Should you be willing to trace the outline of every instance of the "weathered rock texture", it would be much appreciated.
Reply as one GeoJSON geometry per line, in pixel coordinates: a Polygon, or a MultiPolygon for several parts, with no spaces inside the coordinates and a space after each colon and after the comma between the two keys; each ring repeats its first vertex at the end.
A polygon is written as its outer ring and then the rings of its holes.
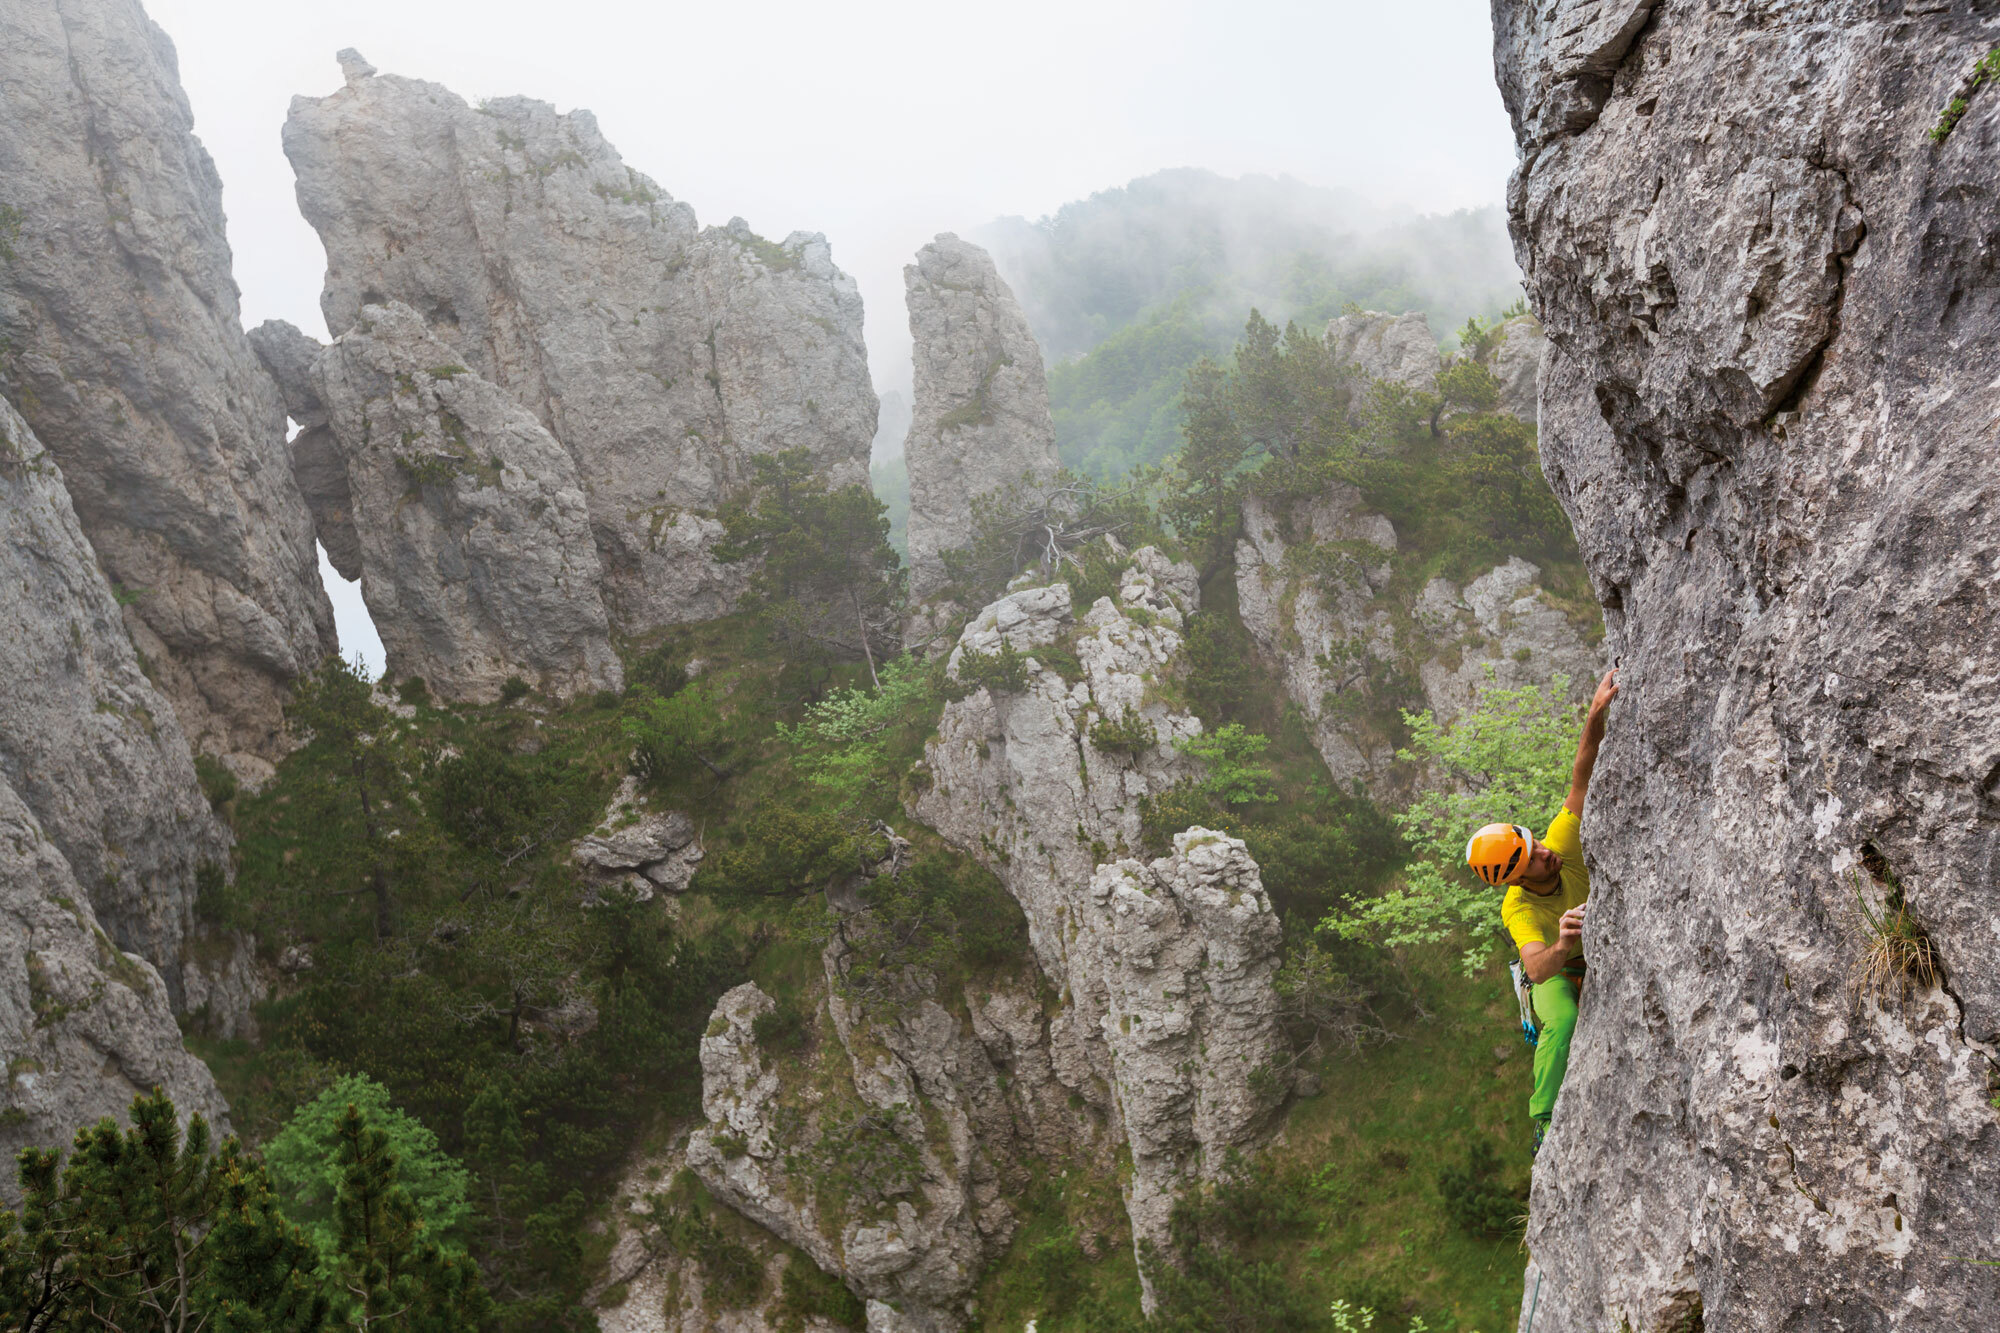
{"type": "Polygon", "coordinates": [[[984,249],[946,232],[918,251],[917,262],[904,270],[914,361],[912,419],[904,449],[910,479],[909,554],[911,594],[918,600],[931,595],[947,581],[941,553],[964,546],[972,533],[974,501],[1026,478],[1045,479],[1059,468],[1041,351],[1016,300],[984,249]]]}
{"type": "Polygon", "coordinates": [[[1197,827],[1175,835],[1173,854],[1147,864],[1128,859],[1097,868],[1085,902],[1074,904],[1071,984],[1102,986],[1101,1030],[1113,1057],[1112,1087],[1134,1166],[1126,1195],[1135,1243],[1168,1247],[1170,1215],[1177,1197],[1190,1183],[1218,1178],[1230,1150],[1251,1146],[1268,1127],[1281,1099],[1253,1074],[1274,1071],[1280,1053],[1275,987],[1283,931],[1262,886],[1258,867],[1241,841],[1197,827]]]}
{"type": "Polygon", "coordinates": [[[2000,88],[1980,87],[1946,140],[1926,133],[1996,40],[1992,5],[1497,2],[1498,76],[1524,155],[1509,192],[1516,241],[1551,348],[1540,400],[1544,467],[1573,518],[1625,672],[1584,825],[1595,890],[1586,940],[1593,967],[1566,1087],[1536,1171],[1528,1245],[1540,1270],[1539,1329],[1667,1328],[1699,1302],[1701,1327],[1718,1330],[1976,1330],[1993,1324],[1993,1271],[1962,1260],[2000,1258],[2000,1114],[1989,1104],[2000,1023],[2000,894],[1992,872],[2000,846],[2000,622],[2000,501],[1993,465],[2000,408],[2000,212],[1993,161],[2000,144],[2000,88]],[[1943,961],[1945,986],[1877,998],[1854,984],[1870,938],[1856,895],[1881,911],[1891,876],[1943,961]]]}
{"type": "Polygon", "coordinates": [[[1421,312],[1393,315],[1371,311],[1338,317],[1328,327],[1324,337],[1338,364],[1358,366],[1364,378],[1404,384],[1420,391],[1431,391],[1443,363],[1437,340],[1421,312]]]}
{"type": "Polygon", "coordinates": [[[1537,422],[1539,372],[1545,356],[1546,341],[1539,323],[1532,315],[1521,315],[1507,321],[1500,327],[1496,344],[1487,360],[1488,367],[1499,384],[1501,409],[1532,425],[1537,422]]]}
{"type": "Polygon", "coordinates": [[[160,966],[178,998],[183,946],[192,927],[198,875],[205,864],[218,877],[229,863],[229,839],[203,797],[175,711],[143,674],[115,598],[71,507],[61,470],[20,416],[0,398],[0,606],[7,629],[0,644],[0,776],[82,888],[94,924],[101,923],[119,949],[140,953],[160,966]]]}
{"type": "Polygon", "coordinates": [[[0,82],[0,385],[61,465],[78,516],[108,577],[135,597],[125,618],[185,731],[203,750],[281,753],[284,689],[336,647],[331,612],[318,580],[310,520],[285,463],[285,420],[276,392],[243,339],[214,165],[194,136],[171,45],[134,0],[61,0],[0,7],[6,78],[0,82]]]}
{"type": "Polygon", "coordinates": [[[637,777],[627,775],[598,826],[573,846],[571,858],[586,880],[586,902],[593,902],[610,892],[620,892],[638,901],[650,901],[657,889],[678,894],[686,889],[705,854],[693,821],[681,811],[651,811],[637,777]]]}
{"type": "Polygon", "coordinates": [[[313,370],[325,347],[286,321],[267,321],[247,334],[253,348],[276,380],[286,411],[299,428],[289,445],[292,475],[311,514],[318,539],[334,569],[346,580],[360,580],[363,565],[361,546],[353,525],[351,496],[345,460],[314,381],[313,370]]]}
{"type": "Polygon", "coordinates": [[[1173,1191],[1219,1166],[1228,1149],[1253,1145],[1272,1106],[1251,1091],[1250,1072],[1271,1057],[1279,933],[1255,869],[1239,843],[1196,833],[1177,838],[1175,856],[1148,865],[1126,858],[1140,845],[1140,801],[1195,773],[1195,763],[1173,749],[1173,740],[1200,734],[1200,720],[1160,700],[1160,689],[1179,668],[1183,627],[1199,598],[1195,572],[1148,547],[1131,554],[1115,597],[1102,597],[1078,620],[1067,583],[1018,589],[987,608],[968,625],[947,667],[954,679],[970,680],[975,657],[995,661],[1004,646],[1026,658],[1018,683],[995,680],[947,706],[926,756],[929,783],[913,810],[948,840],[987,863],[1023,908],[1039,965],[1062,995],[1049,1029],[1052,1072],[1064,1087],[1108,1116],[1114,1135],[1133,1149],[1134,1174],[1124,1187],[1135,1240],[1162,1242],[1173,1191]],[[1125,730],[1117,744],[1094,744],[1092,733],[1109,722],[1125,730]]]}
{"type": "Polygon", "coordinates": [[[1397,771],[1392,683],[1414,676],[1425,706],[1442,722],[1458,716],[1489,686],[1512,688],[1566,675],[1573,699],[1586,700],[1602,668],[1602,648],[1537,584],[1541,569],[1518,556],[1459,587],[1444,578],[1431,578],[1413,599],[1397,587],[1393,564],[1399,544],[1391,521],[1362,507],[1355,488],[1338,484],[1308,501],[1279,508],[1256,496],[1247,501],[1235,558],[1239,617],[1311,728],[1314,743],[1333,777],[1344,787],[1359,779],[1379,799],[1399,796],[1409,775],[1397,771]]]}
{"type": "Polygon", "coordinates": [[[359,320],[314,363],[313,382],[345,464],[364,595],[383,643],[390,678],[420,676],[444,700],[491,702],[509,677],[520,676],[559,697],[622,686],[622,669],[611,645],[585,500],[570,457],[534,417],[490,382],[454,361],[451,349],[428,333],[421,315],[395,302],[364,307],[359,320]]]}
{"type": "Polygon", "coordinates": [[[775,1003],[751,982],[721,999],[702,1045],[706,1123],[689,1137],[685,1159],[713,1194],[842,1280],[866,1301],[872,1333],[929,1333],[962,1327],[977,1280],[1012,1238],[1017,1220],[1010,1201],[1031,1185],[1030,1170],[1078,1167],[1101,1178],[1112,1170],[1105,1140],[1069,1106],[1048,1060],[1048,1026],[1029,974],[989,976],[957,997],[938,995],[935,978],[917,969],[861,987],[849,984],[856,948],[866,947],[865,935],[850,936],[851,917],[826,950],[827,996],[814,1018],[811,1051],[767,1057],[758,1046],[755,1024],[775,1003]]]}
{"type": "Polygon", "coordinates": [[[549,104],[511,97],[472,106],[440,86],[384,74],[343,52],[348,85],[324,99],[295,98],[283,135],[305,217],[318,229],[329,259],[322,304],[330,331],[351,329],[365,305],[397,300],[417,311],[461,363],[525,406],[572,457],[587,500],[614,626],[625,633],[723,614],[743,588],[745,569],[712,561],[719,506],[752,474],[752,458],[803,447],[835,485],[862,481],[877,414],[861,337],[862,305],[854,282],[834,267],[824,238],[802,232],[772,244],[741,223],[698,231],[693,210],[623,163],[585,110],[559,116],[549,104]]]}
{"type": "MultiPolygon", "coordinates": [[[[206,1068],[184,1050],[167,982],[139,953],[158,959],[177,983],[201,865],[223,873],[229,842],[203,799],[173,710],[142,675],[114,598],[76,521],[54,460],[5,400],[0,400],[0,601],[8,631],[0,639],[0,842],[0,1047],[7,1061],[0,1093],[0,1150],[65,1143],[78,1127],[124,1111],[133,1094],[164,1085],[184,1111],[220,1116],[225,1109],[206,1068]]],[[[0,1200],[18,1197],[10,1170],[0,1174],[0,1200]]]]}

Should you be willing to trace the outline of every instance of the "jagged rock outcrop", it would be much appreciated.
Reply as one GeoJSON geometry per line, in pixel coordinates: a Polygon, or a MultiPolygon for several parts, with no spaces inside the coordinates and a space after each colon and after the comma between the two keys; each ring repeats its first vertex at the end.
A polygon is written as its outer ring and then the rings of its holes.
{"type": "Polygon", "coordinates": [[[330,331],[353,328],[365,305],[397,300],[417,311],[460,364],[495,384],[532,413],[573,458],[589,509],[613,625],[624,634],[724,614],[744,587],[745,567],[715,563],[709,551],[722,532],[715,512],[752,474],[752,458],[804,448],[834,485],[863,481],[877,410],[864,355],[859,289],[834,266],[824,238],[800,232],[773,244],[740,222],[699,231],[692,209],[622,162],[586,110],[560,115],[546,103],[507,97],[472,106],[438,85],[376,73],[354,53],[342,53],[347,85],[326,98],[295,98],[283,133],[304,214],[321,235],[329,259],[322,304],[330,331]]]}
{"type": "Polygon", "coordinates": [[[571,852],[572,862],[580,868],[586,884],[586,902],[594,901],[615,890],[640,902],[650,901],[656,889],[678,894],[686,889],[705,854],[693,821],[681,811],[652,812],[636,776],[628,775],[614,796],[605,815],[592,833],[577,841],[571,852]]]}
{"type": "Polygon", "coordinates": [[[1171,1209],[1183,1188],[1219,1176],[1229,1151],[1255,1144],[1282,1100],[1275,1071],[1281,1051],[1275,986],[1283,930],[1261,884],[1259,869],[1240,840],[1197,827],[1175,835],[1173,854],[1148,863],[1127,859],[1097,868],[1084,901],[1073,904],[1070,984],[1102,987],[1101,1033],[1111,1049],[1118,1118],[1131,1151],[1132,1175],[1125,1192],[1135,1243],[1168,1248],[1171,1209]]]}
{"type": "Polygon", "coordinates": [[[806,999],[812,1014],[790,1017],[789,1048],[765,1054],[760,1020],[777,1013],[777,1004],[752,982],[736,987],[719,1001],[701,1047],[705,1124],[686,1140],[685,1161],[715,1196],[799,1251],[866,1301],[870,1333],[939,1333],[963,1326],[978,1278],[1006,1248],[1017,1223],[1012,1201],[1031,1185],[1030,1162],[1110,1174],[1109,1142],[1089,1113],[1079,1113],[1054,1075],[1034,968],[986,969],[957,996],[940,990],[937,975],[914,963],[893,964],[894,931],[884,931],[859,889],[868,882],[904,873],[911,844],[878,825],[885,847],[861,877],[828,892],[836,923],[822,956],[826,987],[806,999]]]}
{"type": "Polygon", "coordinates": [[[1529,1234],[1538,1329],[1973,1330],[1991,1326],[1993,1257],[2000,1228],[2000,1115],[1991,1104],[2000,1021],[2000,889],[1996,889],[2000,526],[1992,425],[2000,416],[2000,282],[1995,282],[2000,89],[1971,79],[1995,40],[1990,6],[1810,2],[1745,9],[1675,1],[1599,4],[1495,3],[1498,75],[1523,154],[1509,192],[1516,245],[1551,346],[1539,408],[1544,468],[1576,527],[1624,674],[1583,826],[1595,887],[1585,940],[1593,966],[1564,1091],[1536,1168],[1529,1234]],[[1856,984],[1874,940],[1860,903],[1878,914],[1900,901],[1942,961],[1942,987],[1908,976],[1907,998],[1856,984]],[[1947,136],[1927,135],[1952,97],[1967,101],[1947,136]]]}
{"type": "Polygon", "coordinates": [[[973,533],[974,501],[1026,478],[1045,479],[1059,468],[1041,351],[1012,293],[984,249],[946,232],[922,248],[904,273],[914,360],[912,419],[904,449],[910,479],[909,554],[911,596],[918,601],[937,591],[948,580],[941,553],[964,546],[973,533]]]}
{"type": "Polygon", "coordinates": [[[1539,372],[1546,353],[1546,341],[1539,323],[1532,315],[1520,315],[1505,321],[1498,330],[1495,344],[1486,363],[1498,383],[1500,391],[1499,408],[1532,425],[1537,422],[1539,372]]]}
{"type": "Polygon", "coordinates": [[[1429,393],[1444,362],[1426,316],[1419,311],[1396,315],[1370,311],[1338,317],[1328,325],[1324,338],[1337,364],[1359,367],[1365,381],[1383,380],[1401,384],[1429,393]]]}
{"type": "Polygon", "coordinates": [[[1602,650],[1538,585],[1539,567],[1517,556],[1459,587],[1441,577],[1431,579],[1412,602],[1393,585],[1397,538],[1391,521],[1362,507],[1358,490],[1340,483],[1307,501],[1277,508],[1258,495],[1247,499],[1235,557],[1239,617],[1311,729],[1314,744],[1336,782],[1345,787],[1359,779],[1376,797],[1395,797],[1403,788],[1395,766],[1395,731],[1376,693],[1392,676],[1414,676],[1425,706],[1445,722],[1461,713],[1489,683],[1508,689],[1566,674],[1574,699],[1586,699],[1601,670],[1602,650]]]}
{"type": "Polygon", "coordinates": [[[1414,620],[1438,651],[1417,668],[1426,704],[1440,721],[1450,721],[1471,706],[1479,693],[1490,687],[1509,689],[1545,683],[1558,674],[1568,677],[1572,699],[1587,700],[1605,666],[1601,648],[1591,643],[1567,613],[1552,604],[1536,582],[1542,571],[1533,563],[1516,556],[1465,584],[1462,589],[1442,578],[1433,578],[1421,591],[1413,609],[1414,620]]]}
{"type": "Polygon", "coordinates": [[[276,391],[243,338],[214,165],[194,135],[171,44],[134,0],[61,0],[0,8],[7,77],[0,85],[0,387],[60,464],[78,517],[107,576],[131,598],[125,619],[183,730],[202,750],[277,755],[284,749],[282,703],[288,683],[336,648],[331,611],[318,579],[310,519],[285,464],[285,422],[276,391]]]}
{"type": "Polygon", "coordinates": [[[360,580],[363,566],[360,542],[354,528],[347,465],[314,381],[313,370],[324,350],[323,345],[284,320],[267,321],[247,334],[252,346],[277,383],[287,413],[300,428],[289,443],[292,474],[313,519],[316,535],[334,569],[346,580],[360,580]]]}
{"type": "Polygon", "coordinates": [[[117,946],[154,960],[179,998],[183,955],[201,874],[223,875],[230,861],[229,839],[202,795],[176,712],[143,673],[118,605],[74,514],[58,464],[18,414],[0,398],[0,605],[7,628],[0,647],[0,776],[82,889],[94,927],[100,922],[117,946]]]}
{"type": "Polygon", "coordinates": [[[1175,856],[1146,865],[1129,856],[1140,846],[1140,804],[1197,771],[1173,741],[1200,734],[1200,721],[1161,699],[1179,663],[1185,619],[1199,601],[1195,571],[1148,547],[1131,554],[1117,589],[1076,618],[1067,583],[1022,587],[989,606],[968,624],[946,668],[953,679],[978,687],[946,708],[926,753],[927,785],[912,812],[992,869],[1023,908],[1039,966],[1061,992],[1058,1013],[1049,1021],[1050,1065],[1060,1084],[1109,1116],[1114,1134],[1132,1147],[1136,1173],[1124,1186],[1135,1241],[1163,1241],[1173,1190],[1218,1167],[1230,1147],[1252,1147],[1272,1106],[1251,1090],[1251,1072],[1272,1054],[1279,933],[1254,867],[1239,843],[1195,831],[1177,837],[1175,856]],[[1003,648],[1020,657],[1018,679],[1004,679],[1003,648]]]}
{"type": "Polygon", "coordinates": [[[313,364],[313,383],[346,466],[353,529],[361,556],[363,591],[382,641],[390,678],[420,677],[446,700],[491,702],[511,676],[521,676],[557,697],[622,687],[622,668],[611,646],[585,498],[570,456],[530,413],[484,378],[464,368],[407,305],[363,306],[359,320],[313,364]]]}

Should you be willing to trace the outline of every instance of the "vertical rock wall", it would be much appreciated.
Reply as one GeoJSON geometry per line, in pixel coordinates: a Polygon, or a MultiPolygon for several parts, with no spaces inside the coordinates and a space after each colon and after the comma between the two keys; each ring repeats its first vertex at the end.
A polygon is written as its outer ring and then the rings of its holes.
{"type": "Polygon", "coordinates": [[[241,331],[216,171],[194,135],[171,44],[133,0],[12,0],[0,7],[0,317],[0,385],[60,464],[79,516],[107,576],[131,598],[126,621],[195,745],[212,752],[248,751],[274,758],[283,748],[281,705],[287,683],[335,648],[331,612],[318,580],[310,521],[285,462],[285,413],[241,331]]]}
{"type": "MultiPolygon", "coordinates": [[[[225,1110],[206,1069],[184,1050],[173,1012],[201,866],[220,876],[229,859],[228,839],[203,800],[174,710],[143,676],[113,596],[77,523],[54,458],[4,399],[0,399],[0,619],[8,628],[0,643],[0,874],[0,1048],[7,1061],[0,1087],[0,1149],[60,1143],[102,1115],[122,1113],[134,1094],[164,1085],[184,1111],[220,1116],[225,1110]]],[[[0,1198],[15,1197],[12,1170],[0,1174],[0,1198]]]]}
{"type": "Polygon", "coordinates": [[[1534,1175],[1528,1308],[1539,1330],[1973,1330],[1993,1325],[1994,1270],[1968,1261],[2000,1259],[2000,1114],[1992,1105],[2000,1027],[2000,695],[2000,492],[1992,463],[2000,449],[2000,86],[1972,86],[1974,65],[2000,42],[1992,3],[1901,5],[1814,0],[1782,5],[1495,0],[1496,64],[1523,156],[1509,191],[1514,238],[1551,348],[1541,387],[1544,468],[1572,517],[1625,672],[1584,823],[1595,891],[1585,940],[1593,966],[1567,1083],[1534,1175]],[[1900,907],[1942,960],[1942,983],[1895,971],[1886,987],[1863,983],[1883,915],[1900,907]],[[1954,96],[1966,105],[1948,136],[1930,133],[1954,96]]]}
{"type": "Polygon", "coordinates": [[[834,485],[864,481],[877,408],[866,365],[859,289],[835,267],[823,237],[800,233],[774,244],[740,222],[699,231],[692,209],[622,162],[586,110],[560,115],[546,103],[507,97],[473,107],[438,85],[376,73],[356,53],[342,53],[347,85],[326,98],[295,98],[283,135],[304,214],[319,232],[329,257],[322,306],[334,335],[353,327],[364,304],[399,301],[417,311],[461,364],[494,383],[534,415],[572,457],[588,503],[613,627],[626,634],[726,613],[743,588],[745,569],[713,561],[720,505],[752,475],[752,457],[805,448],[834,485]]]}
{"type": "Polygon", "coordinates": [[[920,601],[946,584],[942,553],[965,546],[973,534],[975,501],[1012,484],[1050,477],[1059,467],[1041,351],[1014,296],[983,249],[946,232],[919,251],[916,263],[904,269],[914,361],[914,402],[904,450],[910,481],[909,556],[912,598],[920,601]]]}

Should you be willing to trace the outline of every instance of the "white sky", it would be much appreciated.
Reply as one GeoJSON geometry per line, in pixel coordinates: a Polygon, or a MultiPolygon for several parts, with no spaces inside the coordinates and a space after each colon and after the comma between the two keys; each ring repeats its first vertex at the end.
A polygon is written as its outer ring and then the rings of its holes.
{"type": "MultiPolygon", "coordinates": [[[[860,281],[877,388],[908,384],[901,267],[937,231],[968,231],[1001,214],[1040,217],[1067,202],[1166,167],[1199,166],[1227,175],[1280,174],[1431,212],[1500,202],[1513,145],[1492,74],[1489,0],[1025,0],[1002,6],[915,0],[725,2],[552,0],[148,0],[148,11],[175,41],[197,131],[219,167],[246,324],[277,316],[324,337],[317,300],[325,256],[298,212],[279,136],[290,97],[339,87],[335,51],[352,45],[381,70],[437,81],[470,100],[518,93],[592,112],[627,162],[694,207],[703,226],[740,216],[774,240],[796,229],[826,233],[836,261],[860,281]]],[[[355,598],[330,583],[350,649],[355,598]]]]}

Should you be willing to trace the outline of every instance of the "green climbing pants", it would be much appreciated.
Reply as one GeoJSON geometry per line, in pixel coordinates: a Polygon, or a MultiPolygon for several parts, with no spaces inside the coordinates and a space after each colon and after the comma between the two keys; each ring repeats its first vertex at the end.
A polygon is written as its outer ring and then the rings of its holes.
{"type": "Polygon", "coordinates": [[[1578,1016],[1578,990],[1576,982],[1570,976],[1560,974],[1532,987],[1531,995],[1539,1030],[1533,1061],[1533,1089],[1529,1103],[1531,1117],[1545,1122],[1551,1115],[1567,1069],[1571,1042],[1578,1016]]]}

